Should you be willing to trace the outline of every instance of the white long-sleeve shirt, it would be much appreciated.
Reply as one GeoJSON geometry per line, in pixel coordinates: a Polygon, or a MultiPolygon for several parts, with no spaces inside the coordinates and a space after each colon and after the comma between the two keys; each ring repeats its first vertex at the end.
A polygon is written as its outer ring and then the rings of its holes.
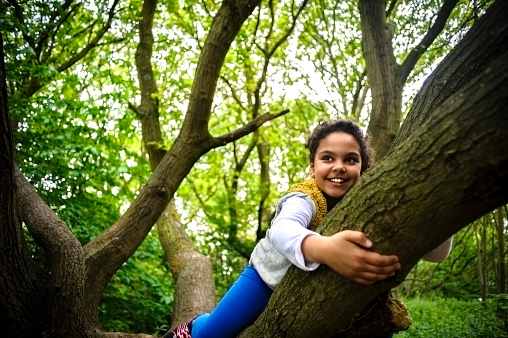
{"type": "MultiPolygon", "coordinates": [[[[319,265],[319,263],[309,262],[305,261],[301,248],[302,241],[309,235],[320,235],[308,228],[312,222],[316,214],[316,207],[314,202],[308,195],[298,192],[294,192],[289,194],[282,198],[278,205],[276,215],[266,236],[256,246],[251,256],[250,264],[252,264],[263,280],[270,288],[275,289],[279,284],[291,264],[295,265],[305,271],[314,271],[319,265]]],[[[450,254],[453,236],[435,249],[425,255],[424,259],[436,262],[444,259],[450,254]]]]}

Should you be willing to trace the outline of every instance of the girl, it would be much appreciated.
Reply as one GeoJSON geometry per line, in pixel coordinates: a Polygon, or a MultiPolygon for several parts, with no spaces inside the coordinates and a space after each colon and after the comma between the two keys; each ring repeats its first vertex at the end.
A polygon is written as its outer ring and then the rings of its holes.
{"type": "MultiPolygon", "coordinates": [[[[343,231],[331,236],[322,236],[312,230],[322,221],[328,211],[334,207],[356,183],[362,174],[371,164],[372,151],[366,137],[358,126],[352,122],[339,120],[332,122],[320,122],[308,140],[306,146],[309,150],[310,170],[310,178],[303,183],[293,186],[288,194],[279,201],[276,215],[266,236],[256,246],[247,267],[211,314],[200,315],[191,322],[183,324],[166,334],[164,338],[199,337],[222,338],[235,337],[245,328],[253,323],[265,308],[273,291],[278,285],[291,264],[307,271],[315,270],[320,264],[325,264],[342,275],[364,285],[369,285],[394,275],[400,267],[399,258],[393,255],[381,255],[370,250],[373,244],[362,232],[352,231],[343,231]]],[[[427,255],[436,260],[442,260],[448,255],[452,241],[448,241],[427,255]]]]}

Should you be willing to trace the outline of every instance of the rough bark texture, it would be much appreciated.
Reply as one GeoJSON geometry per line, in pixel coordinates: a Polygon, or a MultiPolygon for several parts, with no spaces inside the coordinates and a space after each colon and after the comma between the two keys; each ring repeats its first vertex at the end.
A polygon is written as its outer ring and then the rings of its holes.
{"type": "Polygon", "coordinates": [[[20,171],[16,169],[17,198],[19,210],[25,223],[36,241],[45,251],[49,261],[49,267],[48,284],[43,284],[47,289],[44,307],[44,332],[49,337],[60,337],[74,334],[81,335],[86,329],[85,320],[88,316],[83,316],[84,264],[84,256],[82,246],[66,226],[42,199],[38,195],[20,171]]]}
{"type": "Polygon", "coordinates": [[[7,95],[6,86],[2,34],[0,36],[0,166],[1,187],[0,192],[0,270],[5,278],[0,278],[0,290],[9,290],[9,292],[0,292],[0,317],[4,323],[3,333],[12,336],[19,334],[26,336],[37,334],[37,328],[34,321],[42,317],[44,297],[37,288],[37,281],[42,283],[42,279],[29,257],[27,249],[23,241],[19,219],[16,213],[14,166],[12,131],[8,113],[7,95]],[[27,325],[22,324],[26,321],[27,325]]]}
{"type": "Polygon", "coordinates": [[[469,86],[447,100],[433,115],[433,119],[428,121],[392,153],[366,174],[337,207],[333,209],[317,230],[327,236],[345,228],[363,231],[375,244],[374,251],[397,254],[401,259],[402,269],[395,277],[372,286],[363,286],[346,279],[324,266],[311,274],[292,267],[272,297],[268,307],[255,324],[244,333],[241,337],[304,337],[312,334],[327,337],[348,326],[354,314],[360,311],[379,294],[399,284],[422,256],[468,223],[508,201],[508,140],[506,136],[508,97],[508,66],[505,61],[508,53],[490,65],[481,76],[472,81],[469,86]]]}

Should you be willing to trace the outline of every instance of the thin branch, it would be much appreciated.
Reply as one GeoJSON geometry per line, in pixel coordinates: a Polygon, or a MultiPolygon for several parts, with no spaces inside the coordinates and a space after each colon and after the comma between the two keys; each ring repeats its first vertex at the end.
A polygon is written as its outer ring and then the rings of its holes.
{"type": "MultiPolygon", "coordinates": [[[[53,11],[49,19],[49,23],[41,33],[39,39],[36,50],[36,56],[38,60],[41,55],[44,43],[50,36],[50,31],[55,28],[60,27],[63,22],[66,21],[72,11],[71,9],[67,14],[62,16],[60,20],[55,24],[54,22],[60,13],[66,11],[74,0],[66,0],[66,2],[53,11]]],[[[80,5],[79,3],[76,7],[80,5]]]]}
{"type": "Polygon", "coordinates": [[[262,125],[267,122],[284,115],[289,113],[290,109],[286,109],[279,112],[275,114],[264,114],[257,117],[247,124],[239,128],[234,131],[219,137],[216,137],[211,140],[211,147],[214,148],[225,145],[238,139],[256,130],[262,125]]]}
{"type": "Polygon", "coordinates": [[[253,111],[254,116],[257,116],[259,110],[260,104],[260,91],[262,86],[266,80],[266,78],[271,57],[272,57],[275,52],[288,38],[292,33],[296,25],[298,18],[307,4],[308,0],[304,0],[302,4],[298,9],[296,15],[293,15],[293,20],[291,26],[281,38],[277,41],[275,43],[271,49],[265,53],[265,60],[261,77],[258,80],[254,94],[255,101],[253,111]]]}
{"type": "Polygon", "coordinates": [[[427,33],[422,39],[418,45],[411,51],[406,59],[402,65],[401,65],[399,77],[399,82],[404,83],[418,60],[442,31],[451,13],[457,4],[458,0],[446,0],[445,2],[439,11],[438,15],[434,23],[427,33]]]}
{"type": "Polygon", "coordinates": [[[28,35],[26,31],[26,27],[24,26],[25,22],[23,13],[22,9],[19,4],[16,0],[9,0],[9,1],[14,8],[16,17],[23,28],[21,31],[23,36],[25,40],[34,51],[35,51],[36,47],[35,46],[35,42],[32,36],[28,35]]]}
{"type": "MultiPolygon", "coordinates": [[[[41,62],[46,62],[50,59],[51,55],[51,52],[55,43],[55,38],[56,40],[57,33],[62,25],[71,17],[73,12],[77,10],[77,9],[83,4],[79,3],[74,6],[71,9],[66,15],[61,18],[61,19],[55,27],[51,36],[50,42],[48,43],[46,55],[42,58],[41,57],[41,62]]],[[[39,47],[40,51],[41,49],[40,54],[42,54],[42,41],[40,41],[38,49],[39,47]]]]}
{"type": "Polygon", "coordinates": [[[58,66],[58,71],[61,72],[67,69],[83,58],[90,50],[96,46],[111,26],[113,18],[115,14],[115,9],[119,1],[120,0],[114,0],[113,4],[109,11],[108,19],[106,24],[90,43],[86,46],[78,53],[73,57],[59,67],[58,66]]]}
{"type": "Polygon", "coordinates": [[[242,110],[246,110],[242,102],[237,94],[237,92],[235,88],[233,88],[233,87],[229,80],[223,75],[221,75],[221,79],[225,82],[230,89],[231,90],[231,94],[233,98],[242,109],[242,110]]]}

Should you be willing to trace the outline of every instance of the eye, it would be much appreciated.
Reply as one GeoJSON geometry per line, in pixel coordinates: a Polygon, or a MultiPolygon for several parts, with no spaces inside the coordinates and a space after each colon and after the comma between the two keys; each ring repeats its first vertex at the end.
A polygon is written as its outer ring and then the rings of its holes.
{"type": "Polygon", "coordinates": [[[324,155],[322,158],[322,160],[327,162],[332,161],[332,157],[328,155],[324,155]]]}
{"type": "Polygon", "coordinates": [[[346,157],[346,162],[351,163],[359,163],[359,159],[356,157],[348,157],[347,159],[346,157]]]}

